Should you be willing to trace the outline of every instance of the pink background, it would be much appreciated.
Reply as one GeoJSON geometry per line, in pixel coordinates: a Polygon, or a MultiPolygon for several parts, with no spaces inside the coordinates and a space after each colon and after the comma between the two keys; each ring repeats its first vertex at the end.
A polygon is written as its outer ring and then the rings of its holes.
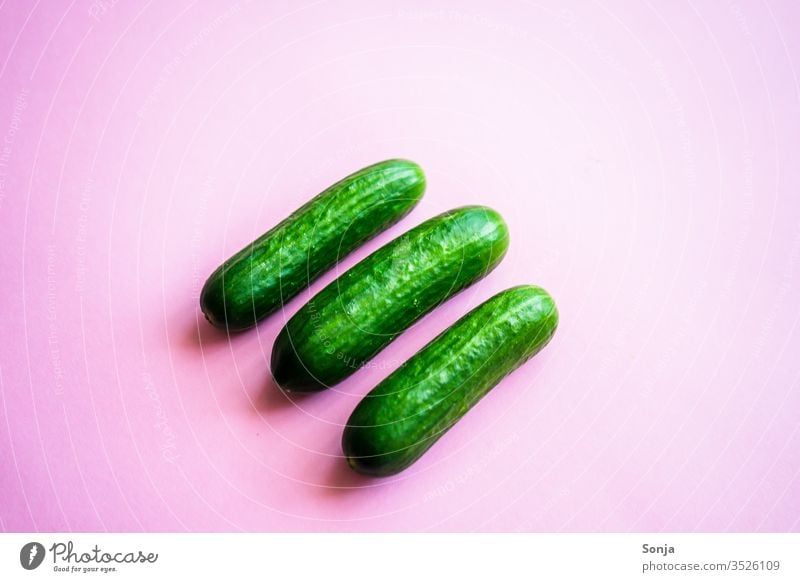
{"type": "MultiPolygon", "coordinates": [[[[603,3],[487,2],[122,2],[95,0],[56,3],[0,2],[0,197],[3,319],[0,370],[0,528],[7,530],[207,530],[800,531],[800,332],[797,328],[800,287],[800,89],[797,72],[800,9],[795,2],[603,3]],[[470,203],[491,204],[509,220],[511,251],[496,272],[428,317],[336,390],[289,401],[268,378],[268,356],[279,327],[309,296],[308,292],[253,331],[228,340],[198,319],[198,292],[206,276],[225,258],[317,192],[356,168],[389,157],[412,158],[426,169],[430,184],[423,202],[409,217],[338,265],[343,270],[401,232],[442,210],[470,203]],[[560,304],[561,326],[549,348],[495,390],[415,466],[393,479],[359,479],[339,459],[341,427],[361,395],[458,317],[499,290],[521,282],[544,285],[560,304]]],[[[316,292],[336,275],[332,270],[308,291],[316,292]]]]}

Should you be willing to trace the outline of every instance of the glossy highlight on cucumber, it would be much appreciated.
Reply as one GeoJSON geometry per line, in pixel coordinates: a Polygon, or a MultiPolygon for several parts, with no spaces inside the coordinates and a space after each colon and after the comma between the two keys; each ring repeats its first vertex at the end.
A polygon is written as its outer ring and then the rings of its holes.
{"type": "Polygon", "coordinates": [[[243,330],[251,327],[286,303],[337,262],[365,242],[401,219],[418,203],[424,192],[426,183],[424,173],[418,165],[410,161],[395,159],[374,164],[344,178],[315,197],[273,228],[224,262],[206,281],[200,296],[201,308],[207,320],[214,326],[231,331],[243,330]]]}
{"type": "Polygon", "coordinates": [[[497,266],[505,254],[509,240],[507,226],[498,212],[483,206],[468,206],[443,213],[417,226],[370,255],[323,289],[293,316],[279,334],[272,351],[271,368],[274,379],[284,390],[303,392],[318,391],[334,385],[355,372],[411,325],[444,301],[486,275],[497,266]]]}
{"type": "Polygon", "coordinates": [[[404,470],[417,460],[485,395],[505,377],[542,349],[551,339],[558,325],[558,313],[555,303],[548,293],[539,287],[525,285],[511,288],[496,295],[467,314],[428,344],[374,388],[355,408],[343,433],[342,448],[348,463],[357,472],[373,476],[390,476],[404,470]]]}

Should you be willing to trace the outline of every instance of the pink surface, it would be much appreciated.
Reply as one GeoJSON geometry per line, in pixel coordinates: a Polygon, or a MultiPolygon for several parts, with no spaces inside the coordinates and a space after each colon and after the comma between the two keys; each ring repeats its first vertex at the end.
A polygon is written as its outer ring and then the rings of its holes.
{"type": "Polygon", "coordinates": [[[800,332],[797,328],[800,290],[800,98],[796,3],[605,3],[564,8],[563,2],[394,2],[148,3],[101,1],[41,5],[11,0],[0,5],[0,287],[4,308],[0,378],[0,528],[7,530],[247,530],[800,531],[800,332]],[[281,324],[336,273],[332,272],[256,330],[229,341],[198,319],[198,289],[217,264],[317,192],[351,171],[387,157],[412,158],[426,169],[430,184],[423,202],[410,216],[340,264],[343,270],[401,232],[450,207],[471,203],[491,204],[507,218],[513,238],[508,257],[494,273],[429,316],[336,390],[289,401],[268,378],[268,355],[281,324]],[[499,290],[521,282],[543,285],[559,302],[562,325],[548,349],[498,387],[416,465],[396,478],[371,482],[352,475],[340,458],[341,426],[361,395],[458,317],[499,290]]]}

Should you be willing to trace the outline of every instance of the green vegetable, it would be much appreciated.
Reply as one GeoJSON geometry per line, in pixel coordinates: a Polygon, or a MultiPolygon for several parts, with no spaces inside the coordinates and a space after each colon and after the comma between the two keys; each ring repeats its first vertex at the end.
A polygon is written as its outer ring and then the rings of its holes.
{"type": "Polygon", "coordinates": [[[351,467],[360,473],[376,476],[393,475],[410,466],[487,393],[506,376],[533,356],[549,342],[557,327],[558,315],[554,301],[543,289],[531,286],[518,286],[499,293],[470,312],[431,342],[373,389],[356,407],[345,428],[342,441],[343,451],[351,467]]]}
{"type": "Polygon", "coordinates": [[[415,322],[445,300],[489,273],[502,260],[508,245],[508,229],[502,218],[494,210],[480,206],[470,206],[446,212],[417,226],[367,257],[321,291],[292,317],[280,333],[273,348],[271,366],[274,379],[284,390],[305,392],[321,390],[337,383],[353,373],[415,322]]]}
{"type": "Polygon", "coordinates": [[[230,330],[241,330],[251,327],[286,303],[342,258],[365,242],[401,219],[418,203],[425,189],[425,177],[420,167],[413,162],[402,160],[388,160],[365,168],[345,178],[318,195],[272,229],[234,255],[215,271],[206,282],[200,296],[201,308],[209,322],[218,327],[230,330]]]}

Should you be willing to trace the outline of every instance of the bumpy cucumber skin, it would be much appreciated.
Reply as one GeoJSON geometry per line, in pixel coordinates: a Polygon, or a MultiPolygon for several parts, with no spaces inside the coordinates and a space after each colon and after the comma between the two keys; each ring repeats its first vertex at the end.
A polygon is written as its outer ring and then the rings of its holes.
{"type": "Polygon", "coordinates": [[[271,366],[273,377],[284,390],[302,392],[318,391],[334,385],[356,371],[416,321],[444,301],[486,275],[500,262],[508,247],[508,229],[501,216],[493,210],[482,206],[470,206],[449,211],[420,224],[367,257],[321,291],[296,313],[279,334],[272,351],[271,366]]]}
{"type": "Polygon", "coordinates": [[[294,297],[320,275],[360,245],[400,220],[418,203],[424,192],[426,183],[424,173],[418,165],[406,160],[393,159],[374,164],[348,176],[319,194],[280,223],[226,261],[206,281],[200,296],[201,308],[207,319],[214,326],[232,331],[250,328],[294,297]]]}
{"type": "Polygon", "coordinates": [[[343,433],[342,448],[350,466],[359,473],[374,476],[389,476],[398,473],[411,465],[488,392],[506,376],[533,356],[551,340],[558,323],[558,313],[553,299],[541,287],[519,286],[501,292],[474,309],[437,337],[385,379],[360,402],[352,414],[343,433]]]}

